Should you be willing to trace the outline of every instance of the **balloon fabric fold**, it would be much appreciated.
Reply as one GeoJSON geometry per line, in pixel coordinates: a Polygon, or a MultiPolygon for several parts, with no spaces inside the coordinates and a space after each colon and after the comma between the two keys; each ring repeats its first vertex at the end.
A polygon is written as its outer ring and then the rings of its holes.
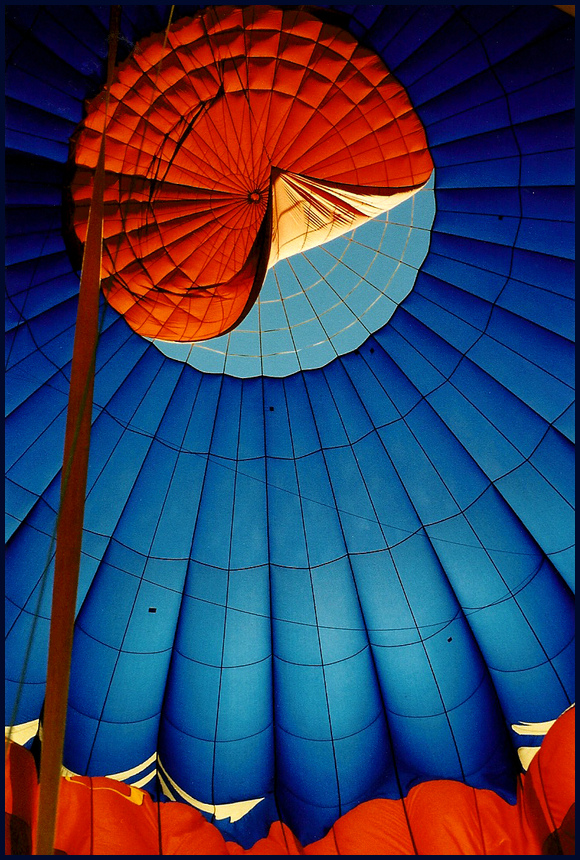
{"type": "MultiPolygon", "coordinates": [[[[575,738],[575,709],[571,709],[556,721],[520,782],[516,805],[510,805],[490,791],[469,789],[465,784],[448,781],[427,782],[413,788],[404,800],[369,800],[339,819],[324,838],[303,847],[289,828],[276,820],[266,836],[246,850],[235,842],[228,841],[199,812],[181,803],[162,805],[159,815],[147,793],[105,778],[63,777],[55,853],[75,855],[167,854],[180,856],[257,854],[273,856],[300,855],[463,855],[492,856],[505,855],[574,854],[575,738]]],[[[35,766],[30,753],[13,743],[9,748],[6,769],[8,827],[6,833],[7,853],[27,853],[34,828],[34,799],[37,791],[35,766]]]]}
{"type": "Polygon", "coordinates": [[[207,340],[229,332],[247,315],[257,296],[268,265],[336,237],[408,198],[426,183],[433,168],[422,127],[405,93],[375,53],[359,45],[349,33],[301,11],[265,6],[237,7],[217,6],[192,19],[182,19],[167,31],[143,40],[118,70],[106,103],[102,94],[88,105],[87,115],[75,137],[72,155],[76,170],[71,189],[74,205],[73,226],[83,242],[100,136],[105,131],[107,139],[103,271],[106,298],[141,336],[173,341],[207,340]],[[331,184],[339,180],[346,188],[346,195],[338,194],[331,184]]]}

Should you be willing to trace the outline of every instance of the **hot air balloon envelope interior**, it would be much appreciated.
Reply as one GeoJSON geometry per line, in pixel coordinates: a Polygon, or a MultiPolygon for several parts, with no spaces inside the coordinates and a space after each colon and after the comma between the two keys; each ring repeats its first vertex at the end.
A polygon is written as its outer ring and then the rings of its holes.
{"type": "MultiPolygon", "coordinates": [[[[459,831],[445,816],[461,808],[466,853],[540,853],[543,845],[562,847],[572,801],[566,775],[550,800],[531,800],[551,753],[561,762],[564,741],[542,739],[569,737],[574,696],[574,330],[574,18],[552,5],[121,6],[117,63],[107,86],[110,6],[6,6],[6,276],[6,716],[12,739],[37,754],[45,699],[55,549],[72,360],[83,252],[90,212],[103,193],[101,285],[90,446],[63,761],[70,821],[94,787],[116,779],[118,800],[163,825],[185,805],[186,830],[210,834],[215,851],[238,853],[269,836],[316,853],[356,853],[357,833],[378,819],[398,842],[375,845],[375,853],[454,853],[440,834],[459,831]]],[[[37,791],[31,759],[11,751],[8,764],[27,781],[28,799],[37,791]]],[[[59,824],[56,850],[89,853],[101,844],[69,842],[59,824]]]]}

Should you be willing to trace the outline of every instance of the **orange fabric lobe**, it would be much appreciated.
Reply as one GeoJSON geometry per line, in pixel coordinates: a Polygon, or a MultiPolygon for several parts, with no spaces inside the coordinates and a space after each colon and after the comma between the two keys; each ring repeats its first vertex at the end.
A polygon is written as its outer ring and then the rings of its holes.
{"type": "MultiPolygon", "coordinates": [[[[106,132],[106,174],[103,270],[103,290],[109,302],[143,336],[175,341],[205,340],[226,333],[250,312],[268,268],[278,259],[272,245],[272,187],[276,176],[293,174],[318,184],[342,183],[381,202],[377,212],[393,207],[396,193],[414,194],[428,179],[433,167],[423,128],[405,92],[377,56],[349,34],[302,11],[256,6],[252,7],[211,7],[197,18],[180,20],[168,33],[147,37],[117,70],[106,115],[103,93],[88,105],[87,116],[73,138],[72,157],[77,168],[71,187],[74,206],[73,227],[80,242],[84,241],[94,171],[102,132],[106,132]]],[[[301,198],[287,243],[292,246],[313,229],[301,198]]],[[[353,227],[326,213],[329,220],[322,242],[353,227]]]]}
{"type": "MultiPolygon", "coordinates": [[[[485,855],[505,856],[509,855],[574,854],[575,738],[575,708],[571,708],[556,721],[522,778],[516,805],[509,804],[493,792],[446,780],[429,781],[413,787],[404,800],[380,799],[366,801],[341,817],[322,839],[303,847],[285,824],[274,821],[267,835],[248,849],[226,839],[198,810],[179,802],[155,804],[145,791],[105,778],[74,777],[61,779],[55,853],[82,855],[150,855],[163,854],[188,856],[238,854],[278,856],[295,855],[485,855]]],[[[30,846],[36,825],[35,809],[38,790],[32,754],[11,742],[6,755],[6,853],[31,853],[18,848],[30,846]]]]}

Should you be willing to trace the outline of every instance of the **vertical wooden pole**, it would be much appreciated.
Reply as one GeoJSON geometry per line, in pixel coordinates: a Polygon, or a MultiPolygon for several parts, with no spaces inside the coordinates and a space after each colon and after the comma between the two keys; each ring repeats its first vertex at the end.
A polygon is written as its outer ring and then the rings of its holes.
{"type": "MultiPolygon", "coordinates": [[[[38,818],[35,855],[50,855],[54,854],[54,842],[65,729],[77,590],[80,562],[92,411],[95,359],[98,337],[100,280],[102,255],[105,137],[103,133],[94,182],[81,275],[66,426],[59,515],[58,519],[51,621],[41,755],[38,818]]],[[[107,75],[107,89],[111,82],[115,61],[120,18],[120,6],[112,6],[107,75]]]]}

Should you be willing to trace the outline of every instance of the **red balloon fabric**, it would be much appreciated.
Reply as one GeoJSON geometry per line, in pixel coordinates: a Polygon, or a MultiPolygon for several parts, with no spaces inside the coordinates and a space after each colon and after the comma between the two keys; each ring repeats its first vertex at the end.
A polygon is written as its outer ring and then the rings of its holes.
{"type": "Polygon", "coordinates": [[[113,85],[87,105],[87,116],[74,136],[71,155],[76,169],[71,189],[74,206],[73,224],[77,237],[84,242],[95,167],[103,129],[106,134],[106,174],[103,270],[103,289],[110,304],[143,336],[172,341],[202,341],[225,333],[242,320],[254,304],[268,268],[280,259],[325,242],[407,199],[427,182],[433,167],[423,127],[404,90],[373,51],[359,45],[352,35],[303,11],[261,5],[246,7],[210,7],[198,17],[182,19],[167,31],[140,41],[130,58],[118,67],[113,85]]]}
{"type": "MultiPolygon", "coordinates": [[[[323,839],[302,847],[287,826],[276,821],[267,835],[248,850],[228,840],[194,808],[178,802],[155,804],[145,791],[105,778],[72,777],[62,779],[59,803],[55,853],[74,855],[262,855],[275,856],[298,855],[511,855],[574,854],[575,742],[575,708],[571,708],[554,723],[520,783],[516,805],[510,805],[492,791],[471,788],[462,783],[445,780],[426,782],[414,787],[404,800],[378,799],[367,801],[340,818],[323,839]]],[[[6,854],[29,853],[34,837],[38,788],[33,757],[27,750],[11,742],[6,755],[6,854]]]]}

